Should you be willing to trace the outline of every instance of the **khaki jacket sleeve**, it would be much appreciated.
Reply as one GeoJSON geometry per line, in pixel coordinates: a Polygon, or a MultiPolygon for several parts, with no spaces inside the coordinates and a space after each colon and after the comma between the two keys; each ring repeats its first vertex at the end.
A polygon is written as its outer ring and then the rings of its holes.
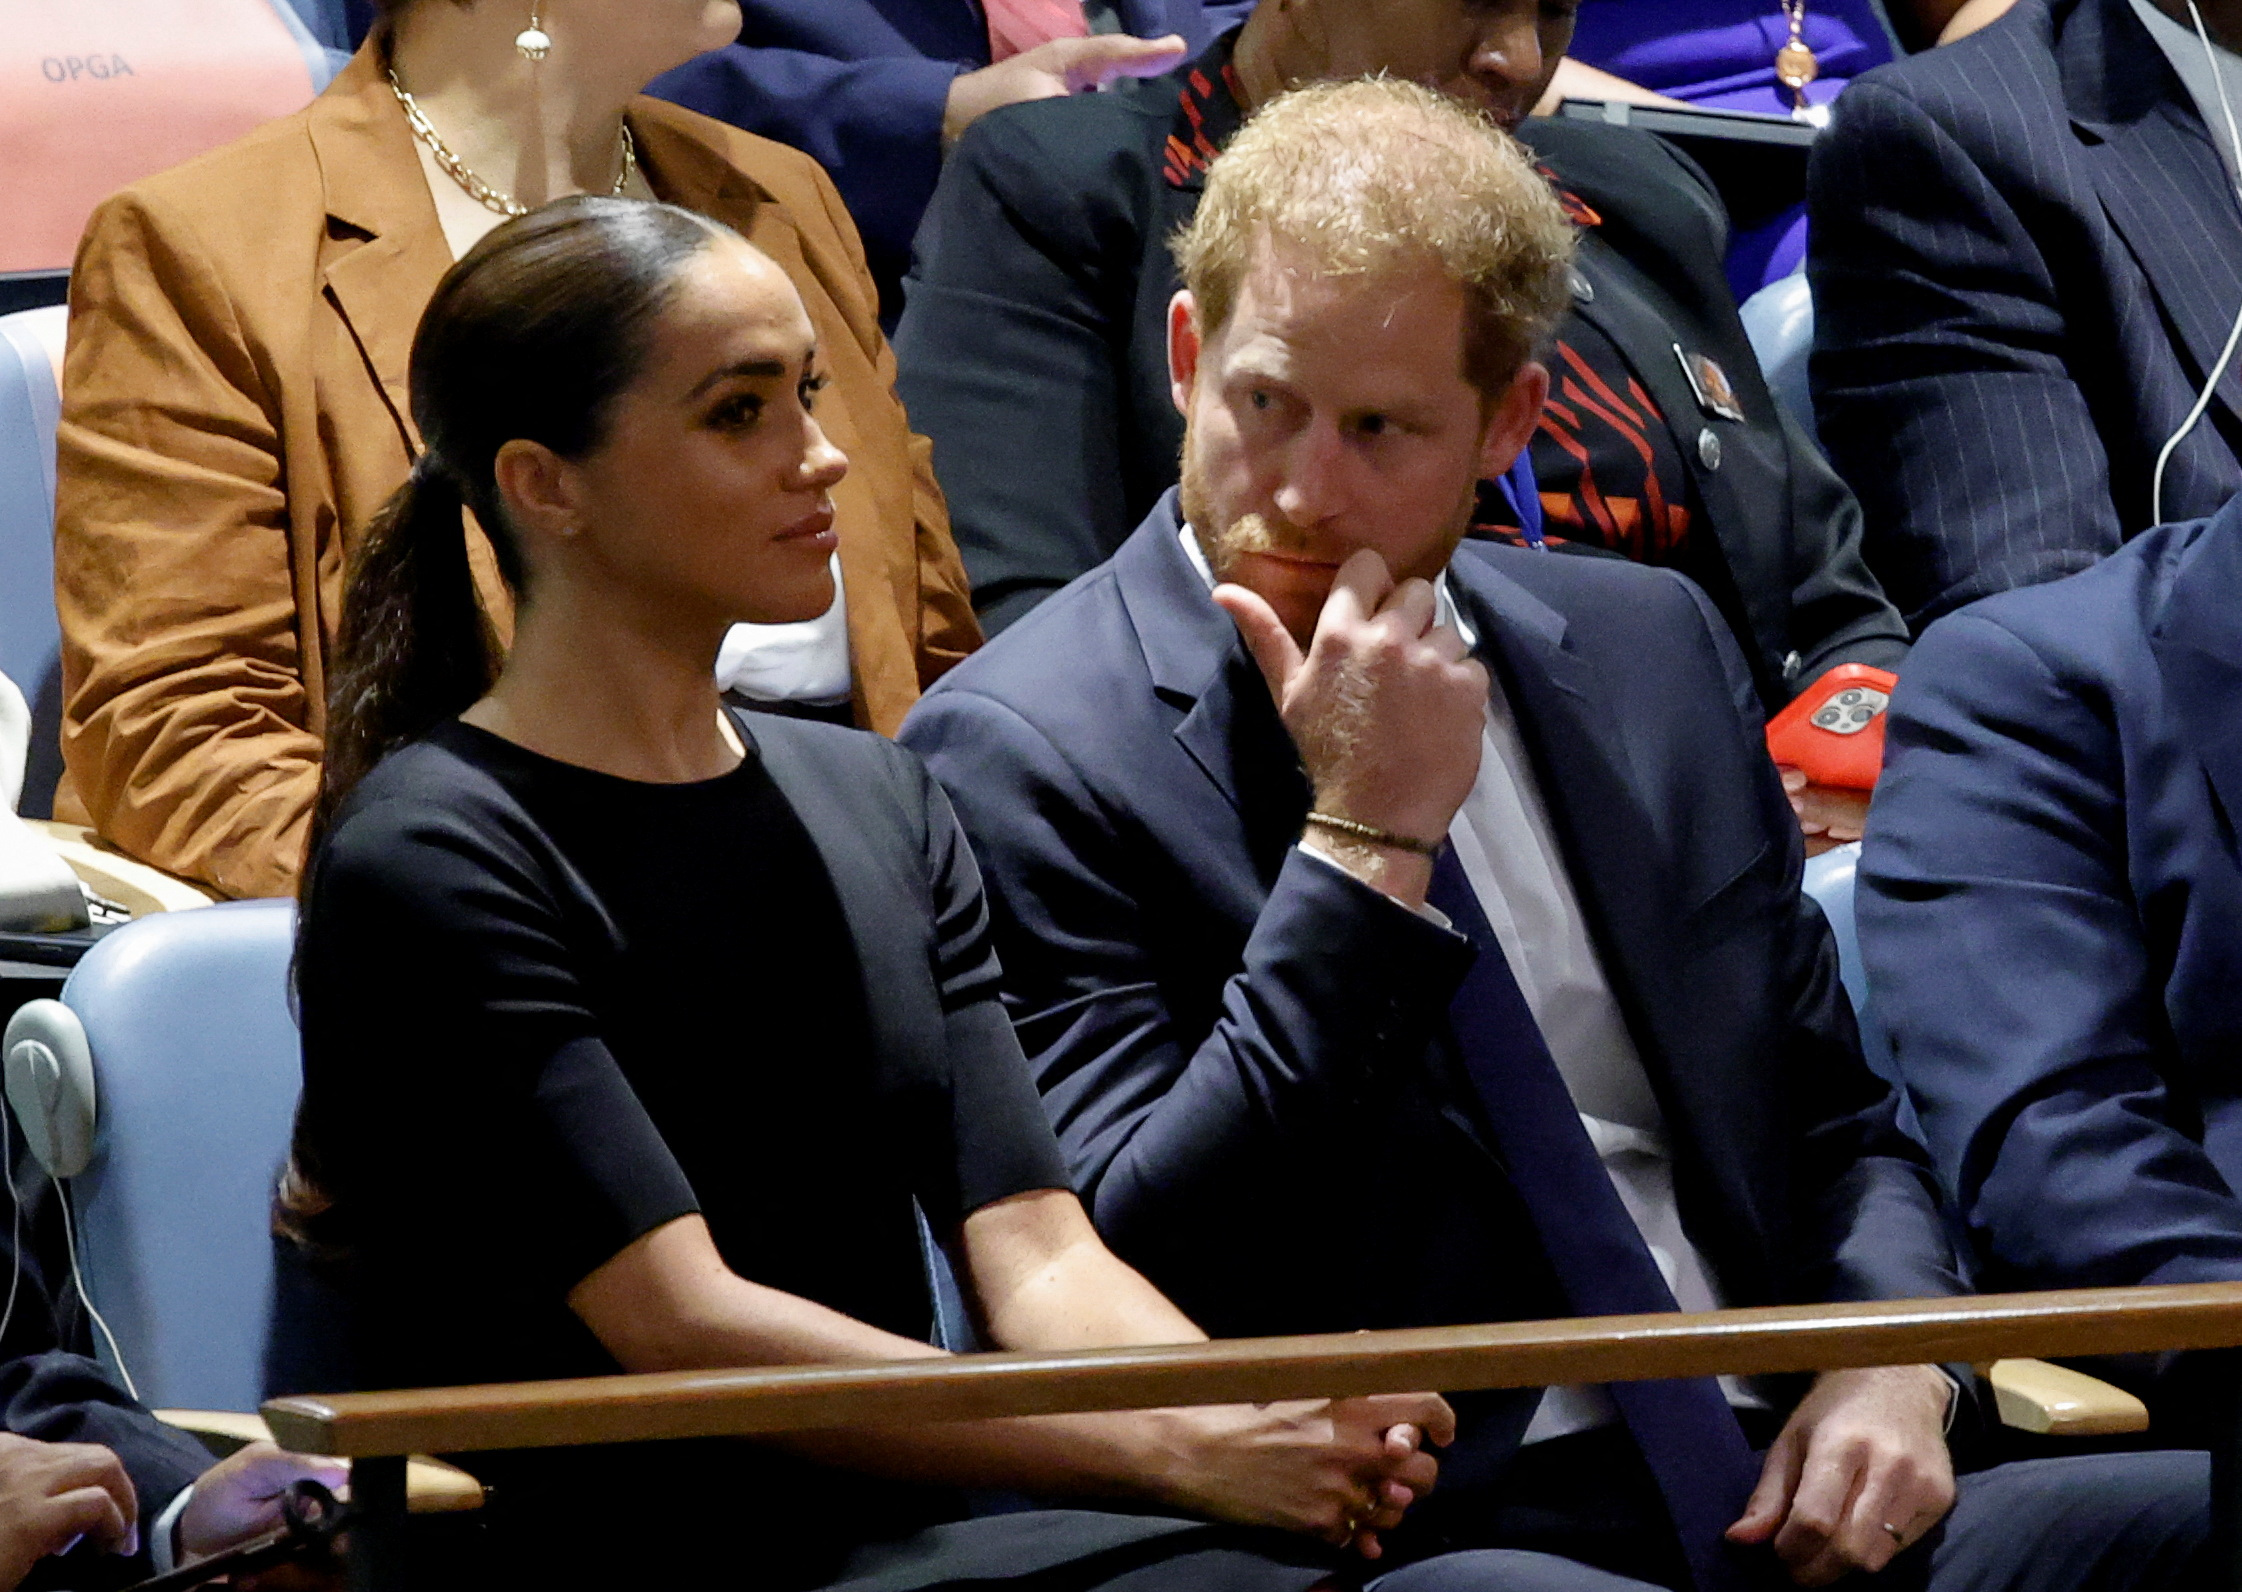
{"type": "MultiPolygon", "coordinates": [[[[983,637],[970,600],[970,584],[950,529],[947,505],[934,472],[931,439],[909,431],[906,417],[914,511],[919,600],[916,645],[918,684],[924,689],[981,645],[983,637]]],[[[900,410],[901,400],[895,396],[896,365],[893,351],[878,323],[878,296],[854,223],[831,180],[820,169],[812,167],[827,221],[844,242],[858,291],[840,305],[852,331],[877,370],[880,389],[900,410]]]]}
{"type": "Polygon", "coordinates": [[[295,885],[321,750],[307,689],[272,351],[251,334],[188,223],[131,191],[110,201],[92,219],[75,268],[59,436],[56,573],[64,662],[64,753],[70,782],[100,835],[131,855],[235,897],[290,893],[295,885]]]}

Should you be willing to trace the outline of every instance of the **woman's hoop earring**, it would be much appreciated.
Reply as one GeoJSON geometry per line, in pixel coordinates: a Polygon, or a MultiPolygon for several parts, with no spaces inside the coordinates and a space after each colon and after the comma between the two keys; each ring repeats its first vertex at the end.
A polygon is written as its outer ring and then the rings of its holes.
{"type": "Polygon", "coordinates": [[[514,45],[518,53],[532,62],[544,60],[550,51],[552,41],[541,25],[540,5],[532,3],[529,26],[516,37],[514,45]]]}

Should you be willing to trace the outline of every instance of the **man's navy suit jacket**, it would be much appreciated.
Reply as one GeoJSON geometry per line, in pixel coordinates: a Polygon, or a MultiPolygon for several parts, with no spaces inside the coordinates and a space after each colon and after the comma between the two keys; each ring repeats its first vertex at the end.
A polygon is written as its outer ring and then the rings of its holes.
{"type": "MultiPolygon", "coordinates": [[[[1567,1313],[1530,1225],[1462,1083],[1446,1011],[1471,953],[1466,941],[1296,848],[1310,793],[1261,675],[1179,544],[1172,492],[1116,556],[1040,606],[929,690],[901,732],[948,790],[984,868],[1010,1009],[1081,1191],[1107,1241],[1215,1336],[1458,1323],[1567,1313]]],[[[1751,677],[1710,602],[1676,574],[1467,542],[1450,565],[1450,584],[1517,716],[1593,936],[1666,1113],[1684,1224],[1735,1305],[1951,1294],[1959,1289],[1925,1157],[1894,1128],[1894,1096],[1862,1066],[1825,919],[1800,896],[1801,840],[1766,755],[1751,677]]],[[[1481,1420],[1498,1455],[1518,1436],[1534,1399],[1506,1395],[1481,1420]]]]}
{"type": "Polygon", "coordinates": [[[1994,1288],[2242,1280],[2242,866],[2235,830],[2242,807],[2242,519],[2241,502],[2212,519],[2151,529],[2086,574],[1979,602],[1931,627],[1894,699],[1889,747],[1861,865],[1860,935],[1880,1021],[1994,1288]]]}
{"type": "MultiPolygon", "coordinates": [[[[987,24],[979,0],[743,0],[744,21],[738,44],[706,54],[654,81],[650,93],[810,153],[832,175],[863,237],[869,263],[888,301],[908,264],[910,244],[939,174],[943,151],[942,124],[949,86],[959,73],[991,64],[987,24]]],[[[1253,0],[1114,0],[1124,31],[1144,38],[1179,33],[1194,53],[1251,11],[1253,0]]]]}
{"type": "MultiPolygon", "coordinates": [[[[1868,561],[1915,628],[1976,598],[2081,571],[2151,524],[2151,477],[2158,450],[2183,421],[2242,307],[2242,211],[2206,122],[2128,0],[2021,0],[2004,19],[1963,40],[1871,72],[1849,86],[1812,160],[1810,267],[1818,320],[1813,376],[1822,441],[1863,504],[1868,561]]],[[[2164,520],[2211,515],[2242,485],[2242,369],[2236,369],[2166,471],[2164,520]]]]}

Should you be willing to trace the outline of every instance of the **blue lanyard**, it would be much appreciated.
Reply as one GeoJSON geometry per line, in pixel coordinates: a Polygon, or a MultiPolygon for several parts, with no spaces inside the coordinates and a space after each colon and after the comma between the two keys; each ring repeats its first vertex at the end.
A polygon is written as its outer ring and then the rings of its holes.
{"type": "Polygon", "coordinates": [[[1508,471],[1498,480],[1497,484],[1518,520],[1525,544],[1538,551],[1547,551],[1543,529],[1544,514],[1529,448],[1521,451],[1508,471]]]}

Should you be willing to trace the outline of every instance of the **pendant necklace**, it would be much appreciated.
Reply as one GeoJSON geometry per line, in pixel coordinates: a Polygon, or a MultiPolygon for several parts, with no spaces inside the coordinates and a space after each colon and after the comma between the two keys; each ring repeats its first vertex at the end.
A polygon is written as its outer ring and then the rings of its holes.
{"type": "Polygon", "coordinates": [[[1807,0],[1780,0],[1789,36],[1774,58],[1776,80],[1793,96],[1793,119],[1818,123],[1826,118],[1822,108],[1809,105],[1805,90],[1819,75],[1819,60],[1803,38],[1807,0]]]}

